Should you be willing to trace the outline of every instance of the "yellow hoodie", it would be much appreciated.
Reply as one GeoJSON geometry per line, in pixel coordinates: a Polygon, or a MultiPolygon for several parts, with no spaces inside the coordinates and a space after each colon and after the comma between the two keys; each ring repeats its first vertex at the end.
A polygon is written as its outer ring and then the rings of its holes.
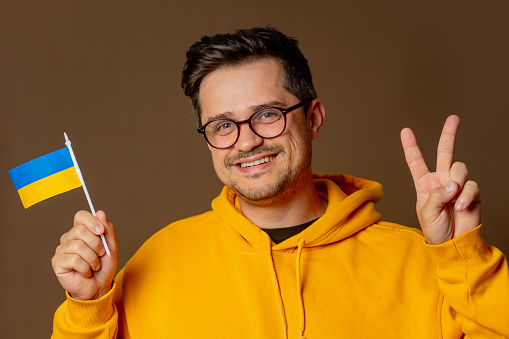
{"type": "Polygon", "coordinates": [[[426,245],[419,230],[381,221],[373,205],[383,196],[381,184],[344,175],[314,177],[319,194],[328,200],[327,212],[304,231],[275,246],[266,234],[242,215],[234,193],[226,188],[212,203],[212,211],[171,224],[150,238],[117,275],[112,291],[98,301],[76,301],[69,296],[55,314],[53,338],[114,338],[118,334],[120,338],[365,338],[463,338],[498,338],[509,337],[509,274],[507,262],[500,251],[484,244],[479,227],[459,237],[438,246],[426,245]]]}

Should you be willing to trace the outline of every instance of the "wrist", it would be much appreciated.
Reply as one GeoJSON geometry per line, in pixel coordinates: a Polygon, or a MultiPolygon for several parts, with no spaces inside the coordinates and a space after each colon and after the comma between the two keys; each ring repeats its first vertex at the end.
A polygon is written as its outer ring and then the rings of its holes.
{"type": "Polygon", "coordinates": [[[87,329],[99,326],[105,323],[115,315],[115,307],[113,303],[113,297],[115,286],[114,286],[105,294],[100,298],[96,300],[80,300],[73,298],[66,290],[67,297],[65,317],[70,326],[79,329],[87,329]]]}

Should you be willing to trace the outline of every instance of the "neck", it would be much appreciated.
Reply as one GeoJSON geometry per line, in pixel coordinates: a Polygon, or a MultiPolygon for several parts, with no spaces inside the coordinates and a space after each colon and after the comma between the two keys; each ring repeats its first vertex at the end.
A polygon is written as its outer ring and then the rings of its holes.
{"type": "Polygon", "coordinates": [[[267,206],[256,206],[240,198],[239,201],[243,215],[260,228],[276,228],[289,227],[305,223],[318,218],[324,214],[327,207],[327,201],[321,198],[315,188],[312,178],[310,177],[305,183],[298,188],[286,199],[275,204],[271,204],[267,206]]]}

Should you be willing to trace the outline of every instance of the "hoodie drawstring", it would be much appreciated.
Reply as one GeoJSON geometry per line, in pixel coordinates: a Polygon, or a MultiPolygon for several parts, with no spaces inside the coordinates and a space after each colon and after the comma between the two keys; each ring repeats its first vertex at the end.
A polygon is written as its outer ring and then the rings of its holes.
{"type": "Polygon", "coordinates": [[[297,253],[296,266],[296,274],[297,290],[299,305],[299,339],[305,339],[304,335],[305,325],[305,313],[302,294],[302,289],[301,266],[301,256],[304,243],[304,238],[301,238],[298,243],[297,253]]]}
{"type": "MultiPolygon", "coordinates": [[[[298,242],[296,264],[296,282],[297,294],[299,309],[299,339],[305,339],[304,335],[305,327],[305,312],[302,293],[301,261],[303,247],[305,239],[301,238],[298,242]]],[[[284,338],[288,339],[288,326],[283,303],[280,287],[275,268],[272,253],[272,241],[266,233],[262,231],[268,242],[269,263],[271,267],[271,274],[273,283],[274,291],[279,309],[282,324],[284,331],[284,338]]]]}
{"type": "Polygon", "coordinates": [[[270,262],[272,277],[273,285],[276,296],[277,303],[279,308],[281,320],[283,326],[284,332],[284,339],[288,339],[288,326],[286,317],[280,288],[278,279],[276,273],[274,262],[272,255],[272,241],[266,233],[262,231],[262,232],[268,241],[269,262],[270,262]]]}

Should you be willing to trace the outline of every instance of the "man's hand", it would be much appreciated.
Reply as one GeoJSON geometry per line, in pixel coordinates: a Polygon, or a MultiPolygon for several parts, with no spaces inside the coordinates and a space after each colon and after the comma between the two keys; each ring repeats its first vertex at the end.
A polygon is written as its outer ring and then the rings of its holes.
{"type": "Polygon", "coordinates": [[[467,232],[479,225],[481,221],[481,209],[479,188],[476,182],[467,179],[468,170],[465,164],[460,162],[453,163],[454,143],[460,120],[458,116],[452,115],[447,120],[444,125],[438,146],[436,172],[430,172],[418,147],[415,136],[411,129],[406,128],[401,131],[401,138],[406,160],[412,175],[417,195],[417,201],[416,206],[417,214],[426,242],[434,245],[442,243],[467,232]]]}
{"type": "Polygon", "coordinates": [[[107,293],[111,288],[117,264],[117,246],[113,224],[107,220],[104,211],[97,211],[97,218],[87,211],[80,211],[75,215],[73,228],[62,236],[52,261],[54,271],[62,287],[68,291],[73,298],[80,300],[91,300],[98,299],[107,293]],[[107,256],[99,235],[104,234],[111,253],[111,257],[107,256]]]}

